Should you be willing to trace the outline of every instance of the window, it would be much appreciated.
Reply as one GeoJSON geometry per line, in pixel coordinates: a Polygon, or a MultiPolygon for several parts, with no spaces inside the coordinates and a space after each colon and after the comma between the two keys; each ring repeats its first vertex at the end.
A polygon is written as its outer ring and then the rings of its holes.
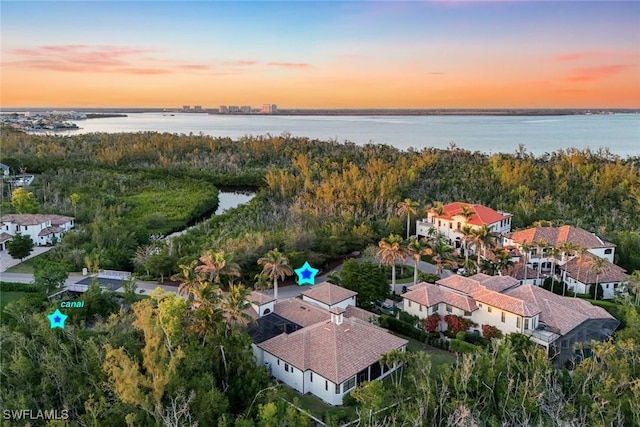
{"type": "Polygon", "coordinates": [[[451,223],[453,222],[449,223],[449,228],[452,229],[453,227],[453,223],[451,223]]]}
{"type": "Polygon", "coordinates": [[[491,306],[487,306],[487,310],[490,314],[492,311],[492,307],[491,306]]]}
{"type": "Polygon", "coordinates": [[[461,230],[461,224],[459,221],[457,224],[457,230],[461,230]]]}
{"type": "Polygon", "coordinates": [[[263,315],[264,315],[268,314],[272,311],[268,308],[264,310],[263,315]]]}
{"type": "Polygon", "coordinates": [[[506,319],[505,312],[501,312],[501,321],[504,322],[505,322],[506,319]]]}
{"type": "Polygon", "coordinates": [[[527,330],[529,329],[529,319],[525,319],[524,324],[524,329],[527,330]]]}
{"type": "Polygon", "coordinates": [[[605,249],[604,253],[607,254],[612,254],[612,249],[605,249]]]}
{"type": "Polygon", "coordinates": [[[356,378],[357,377],[353,376],[345,382],[343,388],[344,392],[345,392],[355,387],[356,382],[356,378]]]}
{"type": "Polygon", "coordinates": [[[411,307],[411,300],[407,300],[408,302],[408,307],[411,307]]]}
{"type": "Polygon", "coordinates": [[[285,364],[285,371],[288,372],[289,372],[289,366],[286,362],[285,364]]]}
{"type": "Polygon", "coordinates": [[[438,221],[438,227],[442,226],[441,225],[441,221],[439,219],[438,221]]]}
{"type": "Polygon", "coordinates": [[[521,319],[518,315],[516,318],[516,327],[519,328],[521,327],[521,319]]]}
{"type": "Polygon", "coordinates": [[[341,388],[340,384],[336,384],[335,387],[335,394],[340,394],[340,388],[341,388]]]}
{"type": "Polygon", "coordinates": [[[280,365],[280,361],[278,358],[277,363],[278,367],[280,365]]]}
{"type": "Polygon", "coordinates": [[[446,304],[446,311],[450,313],[451,311],[452,313],[452,306],[448,304],[446,304]]]}
{"type": "Polygon", "coordinates": [[[420,303],[419,305],[419,311],[422,312],[423,311],[423,307],[420,303]]]}
{"type": "Polygon", "coordinates": [[[328,381],[325,381],[325,390],[328,391],[328,381]]]}
{"type": "Polygon", "coordinates": [[[469,311],[465,311],[464,314],[465,317],[469,317],[471,316],[471,312],[469,311]]]}
{"type": "Polygon", "coordinates": [[[313,373],[314,372],[310,371],[310,382],[313,382],[313,373]]]}

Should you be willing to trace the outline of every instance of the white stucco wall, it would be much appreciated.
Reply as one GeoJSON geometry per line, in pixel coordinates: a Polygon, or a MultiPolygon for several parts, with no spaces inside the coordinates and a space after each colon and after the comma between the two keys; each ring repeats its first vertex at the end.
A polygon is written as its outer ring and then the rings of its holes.
{"type": "Polygon", "coordinates": [[[263,357],[262,364],[270,367],[271,373],[274,377],[294,389],[303,394],[307,391],[304,390],[304,375],[301,370],[279,359],[270,353],[263,350],[263,357]],[[284,369],[288,367],[288,373],[286,369],[284,369]]]}

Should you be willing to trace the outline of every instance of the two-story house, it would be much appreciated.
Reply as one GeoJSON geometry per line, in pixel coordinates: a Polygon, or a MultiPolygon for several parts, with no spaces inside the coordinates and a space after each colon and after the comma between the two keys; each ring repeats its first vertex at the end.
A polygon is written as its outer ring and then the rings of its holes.
{"type": "Polygon", "coordinates": [[[512,215],[508,213],[496,211],[491,208],[482,205],[457,202],[444,205],[441,209],[432,208],[427,211],[427,217],[416,222],[416,234],[420,237],[426,237],[431,235],[435,232],[440,232],[446,237],[454,248],[459,249],[463,246],[462,242],[464,235],[463,230],[465,226],[469,226],[472,230],[476,230],[485,225],[493,232],[502,235],[510,231],[512,215]]]}
{"type": "MultiPolygon", "coordinates": [[[[615,245],[602,239],[596,235],[580,228],[566,225],[558,227],[537,227],[511,232],[503,237],[503,246],[512,248],[520,253],[520,263],[526,263],[535,272],[538,286],[542,282],[541,278],[553,275],[567,283],[570,290],[580,293],[588,293],[591,285],[595,285],[596,277],[592,270],[594,257],[599,257],[608,261],[607,274],[602,275],[603,281],[604,298],[613,298],[615,290],[628,281],[628,277],[620,267],[613,264],[615,253],[615,245]],[[583,255],[579,255],[580,248],[587,252],[583,255]]],[[[528,279],[532,278],[529,273],[528,279]]]]}
{"type": "Polygon", "coordinates": [[[578,298],[561,297],[537,286],[527,285],[520,285],[516,279],[506,276],[488,276],[481,273],[470,277],[454,275],[438,280],[435,284],[421,283],[411,287],[402,295],[404,310],[423,319],[435,313],[439,313],[441,320],[439,327],[443,330],[448,327],[443,317],[450,314],[466,318],[478,326],[472,328],[480,333],[483,325],[489,325],[497,328],[505,334],[518,333],[529,335],[532,341],[544,347],[554,362],[560,365],[573,358],[573,343],[607,339],[620,323],[603,309],[578,298]]]}
{"type": "Polygon", "coordinates": [[[17,234],[26,235],[30,236],[35,246],[43,246],[53,244],[61,238],[63,234],[73,228],[74,224],[74,218],[60,215],[48,214],[8,214],[0,217],[0,232],[13,236],[17,234]]]}

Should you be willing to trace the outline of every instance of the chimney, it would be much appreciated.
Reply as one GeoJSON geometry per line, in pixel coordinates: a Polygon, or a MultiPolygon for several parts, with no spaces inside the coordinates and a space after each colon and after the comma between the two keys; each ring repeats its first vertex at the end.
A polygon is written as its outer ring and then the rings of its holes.
{"type": "Polygon", "coordinates": [[[330,310],[331,316],[331,322],[337,325],[341,325],[343,323],[344,317],[343,319],[343,314],[346,310],[343,308],[335,307],[330,310]]]}

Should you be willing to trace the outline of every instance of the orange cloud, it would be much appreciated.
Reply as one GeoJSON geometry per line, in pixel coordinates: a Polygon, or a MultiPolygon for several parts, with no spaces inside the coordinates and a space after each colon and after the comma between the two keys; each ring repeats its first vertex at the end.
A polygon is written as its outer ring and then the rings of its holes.
{"type": "Polygon", "coordinates": [[[599,66],[579,68],[572,71],[571,75],[564,79],[565,80],[573,83],[592,82],[608,78],[621,73],[634,67],[634,64],[619,64],[615,65],[599,66]]]}
{"type": "Polygon", "coordinates": [[[269,62],[267,65],[275,67],[280,67],[285,68],[296,69],[309,68],[311,64],[303,63],[279,62],[269,62]]]}
{"type": "Polygon", "coordinates": [[[247,60],[237,60],[235,61],[229,61],[223,62],[223,65],[236,66],[250,66],[257,65],[257,61],[247,60]]]}

